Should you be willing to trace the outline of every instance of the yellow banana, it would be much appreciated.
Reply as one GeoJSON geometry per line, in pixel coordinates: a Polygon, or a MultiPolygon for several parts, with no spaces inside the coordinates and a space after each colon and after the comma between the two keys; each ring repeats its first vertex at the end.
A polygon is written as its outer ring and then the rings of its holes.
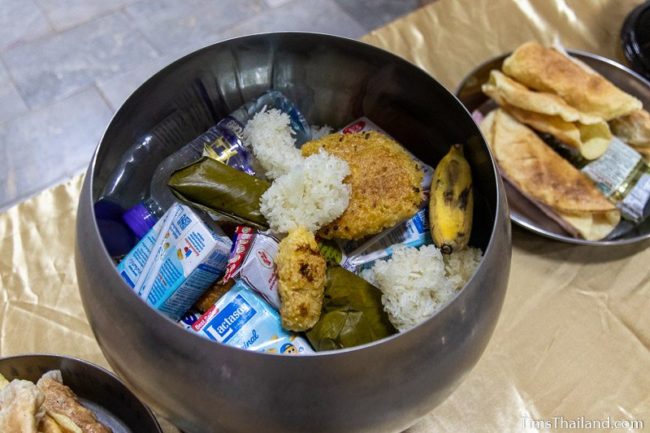
{"type": "Polygon", "coordinates": [[[429,218],[432,237],[435,244],[445,255],[466,247],[471,233],[473,210],[473,198],[471,169],[463,154],[463,148],[461,144],[454,144],[449,151],[442,159],[437,166],[434,173],[431,187],[429,209],[429,218]]]}

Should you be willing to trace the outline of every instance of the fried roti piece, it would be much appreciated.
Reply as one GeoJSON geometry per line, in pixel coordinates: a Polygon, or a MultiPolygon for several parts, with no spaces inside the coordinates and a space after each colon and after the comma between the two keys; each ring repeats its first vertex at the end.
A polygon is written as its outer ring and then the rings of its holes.
{"type": "Polygon", "coordinates": [[[31,382],[23,380],[13,380],[0,391],[0,432],[15,433],[37,433],[37,427],[44,414],[42,407],[44,396],[42,392],[31,382]]]}
{"type": "Polygon", "coordinates": [[[640,100],[622,91],[601,75],[590,70],[554,48],[547,48],[536,42],[528,42],[517,48],[503,63],[503,72],[529,88],[536,90],[557,94],[569,104],[583,113],[599,117],[608,121],[617,117],[625,115],[642,108],[642,104],[640,100]]]}
{"type": "Polygon", "coordinates": [[[637,110],[625,116],[613,119],[610,124],[614,134],[643,154],[646,155],[650,154],[650,113],[645,110],[637,110]]]}
{"type": "Polygon", "coordinates": [[[283,328],[293,331],[305,331],[312,328],[319,321],[323,301],[326,273],[326,261],[320,252],[314,234],[302,227],[298,227],[279,243],[279,249],[275,259],[278,276],[278,290],[281,302],[280,312],[283,328]]]}
{"type": "Polygon", "coordinates": [[[612,138],[611,132],[607,123],[599,117],[585,114],[567,104],[564,100],[555,94],[533,91],[505,75],[497,70],[493,70],[487,83],[482,86],[483,92],[494,100],[518,120],[540,131],[548,133],[577,150],[587,159],[595,159],[599,157],[606,151],[612,138]]]}
{"type": "Polygon", "coordinates": [[[620,212],[585,175],[556,153],[531,130],[500,109],[487,115],[480,127],[493,151],[501,172],[508,181],[527,197],[540,206],[542,210],[565,227],[574,235],[578,234],[588,240],[598,240],[607,236],[620,221],[620,212]]]}
{"type": "Polygon", "coordinates": [[[77,397],[71,389],[51,376],[46,374],[38,381],[37,386],[43,393],[45,397],[44,408],[56,419],[54,415],[58,414],[63,415],[69,418],[80,428],[83,433],[112,433],[111,429],[105,426],[98,421],[93,412],[81,405],[77,397]]]}
{"type": "Polygon", "coordinates": [[[63,431],[63,430],[57,423],[54,419],[50,417],[46,414],[41,421],[39,425],[39,433],[68,433],[63,431]]]}
{"type": "Polygon", "coordinates": [[[323,149],[333,155],[346,161],[350,168],[350,174],[344,181],[352,187],[348,207],[341,216],[321,229],[318,233],[321,238],[358,239],[381,232],[414,215],[418,210],[424,199],[421,183],[423,178],[422,167],[398,143],[381,133],[372,131],[346,134],[335,133],[307,143],[302,148],[302,156],[309,156],[323,149]]]}

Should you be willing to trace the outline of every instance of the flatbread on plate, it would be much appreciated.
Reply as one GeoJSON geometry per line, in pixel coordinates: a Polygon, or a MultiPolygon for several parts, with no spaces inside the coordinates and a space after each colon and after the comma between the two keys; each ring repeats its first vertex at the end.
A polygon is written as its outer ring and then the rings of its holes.
{"type": "Polygon", "coordinates": [[[492,150],[502,174],[511,184],[532,201],[545,207],[544,211],[556,220],[572,234],[578,234],[586,240],[599,240],[607,236],[620,221],[620,212],[585,175],[556,153],[529,128],[519,122],[503,110],[497,109],[486,116],[480,127],[492,150]]]}
{"type": "Polygon", "coordinates": [[[516,49],[503,63],[503,72],[527,87],[535,90],[553,93],[559,96],[571,106],[586,114],[599,117],[607,121],[625,115],[642,108],[642,104],[640,100],[621,90],[601,75],[582,67],[567,56],[554,48],[547,48],[536,42],[527,42],[516,49]]]}
{"type": "Polygon", "coordinates": [[[567,104],[563,99],[556,95],[549,93],[530,90],[521,84],[497,70],[492,70],[489,81],[482,86],[483,92],[494,100],[518,120],[538,130],[552,135],[564,143],[578,150],[583,157],[590,160],[600,157],[607,149],[612,137],[609,126],[602,118],[585,114],[567,104]]]}

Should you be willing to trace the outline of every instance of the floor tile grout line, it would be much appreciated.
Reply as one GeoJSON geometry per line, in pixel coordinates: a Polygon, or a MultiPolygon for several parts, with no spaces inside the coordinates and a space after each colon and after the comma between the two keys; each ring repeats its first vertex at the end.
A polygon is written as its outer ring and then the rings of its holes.
{"type": "Polygon", "coordinates": [[[142,30],[138,24],[136,19],[129,14],[125,9],[133,4],[138,3],[135,1],[131,4],[127,5],[123,5],[118,9],[128,22],[129,24],[141,37],[156,53],[159,57],[163,57],[164,53],[156,47],[156,46],[147,36],[142,30]]]}
{"type": "MultiPolygon", "coordinates": [[[[342,13],[348,17],[354,22],[367,33],[373,30],[371,29],[367,29],[365,25],[359,21],[351,14],[344,10],[336,1],[332,0],[330,1],[337,10],[338,8],[338,12],[342,13]]],[[[357,38],[354,39],[359,39],[362,35],[357,38]]]]}
{"type": "MultiPolygon", "coordinates": [[[[0,126],[4,125],[10,122],[31,114],[40,112],[46,110],[50,108],[54,105],[61,103],[69,99],[76,97],[81,94],[94,88],[99,92],[98,88],[93,81],[86,86],[76,90],[68,95],[60,99],[50,101],[49,103],[32,108],[29,108],[28,111],[24,112],[5,121],[0,122],[0,126]]],[[[106,107],[113,112],[110,104],[106,107]]],[[[105,104],[106,102],[102,96],[102,100],[105,104]]],[[[101,97],[101,91],[100,94],[101,97]]]]}
{"type": "MultiPolygon", "coordinates": [[[[172,54],[172,55],[177,54],[179,58],[198,50],[206,47],[216,42],[208,43],[207,45],[203,45],[199,48],[192,49],[192,52],[180,51],[176,53],[172,52],[163,53],[162,50],[158,50],[156,45],[141,29],[137,22],[136,18],[132,17],[125,11],[125,15],[135,27],[143,37],[143,39],[149,43],[161,56],[172,54]]],[[[253,19],[265,12],[274,10],[280,8],[272,8],[265,4],[264,0],[259,0],[258,4],[262,4],[263,10],[244,20],[232,25],[220,29],[206,36],[213,36],[221,38],[217,42],[220,42],[224,39],[220,36],[225,32],[243,23],[253,19]]],[[[207,8],[210,6],[210,2],[206,2],[200,7],[207,8]]],[[[161,20],[163,21],[170,21],[176,17],[171,17],[161,20]]],[[[297,0],[291,0],[289,3],[295,2],[297,0]]]]}
{"type": "Polygon", "coordinates": [[[11,116],[11,117],[0,122],[0,124],[4,123],[18,116],[27,112],[31,111],[31,108],[20,91],[19,87],[18,87],[14,77],[1,53],[0,54],[0,66],[4,68],[7,74],[8,80],[18,96],[23,103],[26,108],[26,111],[15,116],[11,116]]]}
{"type": "MultiPolygon", "coordinates": [[[[130,17],[127,13],[122,10],[125,6],[121,8],[115,9],[95,16],[91,19],[62,31],[58,31],[53,34],[44,35],[38,38],[28,41],[24,41],[26,44],[40,41],[41,38],[57,36],[63,35],[64,33],[109,16],[115,14],[121,15],[128,24],[130,30],[138,37],[145,41],[150,49],[154,52],[157,58],[162,58],[163,54],[144,34],[137,25],[130,17]]],[[[77,93],[86,89],[86,87],[81,88],[71,94],[56,98],[43,105],[41,104],[33,106],[29,104],[22,93],[21,88],[17,85],[17,81],[9,66],[5,58],[7,50],[0,52],[0,61],[5,68],[12,84],[23,102],[27,108],[29,112],[43,108],[60,101],[64,100],[77,93]]],[[[125,70],[113,75],[113,77],[129,71],[125,70]]],[[[96,79],[89,82],[93,85],[97,84],[96,79]]],[[[108,103],[108,107],[112,109],[112,105],[108,103]]]]}
{"type": "MultiPolygon", "coordinates": [[[[111,10],[102,12],[85,21],[75,24],[72,26],[62,29],[52,28],[52,33],[48,33],[29,40],[25,40],[19,41],[14,45],[0,51],[0,56],[5,55],[6,52],[33,43],[41,42],[47,39],[62,35],[97,20],[108,17],[113,14],[120,14],[127,20],[134,30],[140,30],[134,24],[128,15],[120,8],[111,10]]],[[[147,38],[147,42],[155,49],[155,48],[147,38]]]]}
{"type": "MultiPolygon", "coordinates": [[[[54,26],[49,16],[46,11],[40,4],[39,0],[33,0],[33,2],[39,11],[40,11],[44,18],[51,32],[52,32],[56,33],[57,31],[54,26]]],[[[51,34],[50,33],[46,34],[51,36],[51,34]]]]}
{"type": "Polygon", "coordinates": [[[109,101],[108,96],[107,96],[99,85],[97,81],[93,81],[93,87],[96,89],[104,103],[105,103],[112,113],[112,115],[114,115],[126,100],[121,103],[119,107],[113,107],[112,103],[109,101]]]}

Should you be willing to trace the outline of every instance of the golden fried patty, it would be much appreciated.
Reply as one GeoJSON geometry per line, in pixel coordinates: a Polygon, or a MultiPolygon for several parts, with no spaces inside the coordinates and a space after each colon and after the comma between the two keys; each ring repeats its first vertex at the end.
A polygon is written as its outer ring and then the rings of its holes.
{"type": "Polygon", "coordinates": [[[351,186],[351,194],[348,208],[340,217],[321,229],[318,234],[323,238],[358,239],[374,234],[391,227],[415,214],[423,200],[423,193],[420,187],[423,175],[420,165],[396,142],[383,134],[376,132],[361,132],[348,134],[335,133],[307,143],[302,148],[302,156],[309,156],[323,149],[335,156],[346,161],[349,165],[351,173],[344,181],[351,186]]]}
{"type": "Polygon", "coordinates": [[[281,301],[280,313],[283,328],[294,331],[304,331],[313,327],[320,318],[325,285],[326,267],[326,262],[320,252],[314,235],[303,227],[299,227],[280,242],[278,252],[275,258],[278,276],[278,290],[281,301]]]}

